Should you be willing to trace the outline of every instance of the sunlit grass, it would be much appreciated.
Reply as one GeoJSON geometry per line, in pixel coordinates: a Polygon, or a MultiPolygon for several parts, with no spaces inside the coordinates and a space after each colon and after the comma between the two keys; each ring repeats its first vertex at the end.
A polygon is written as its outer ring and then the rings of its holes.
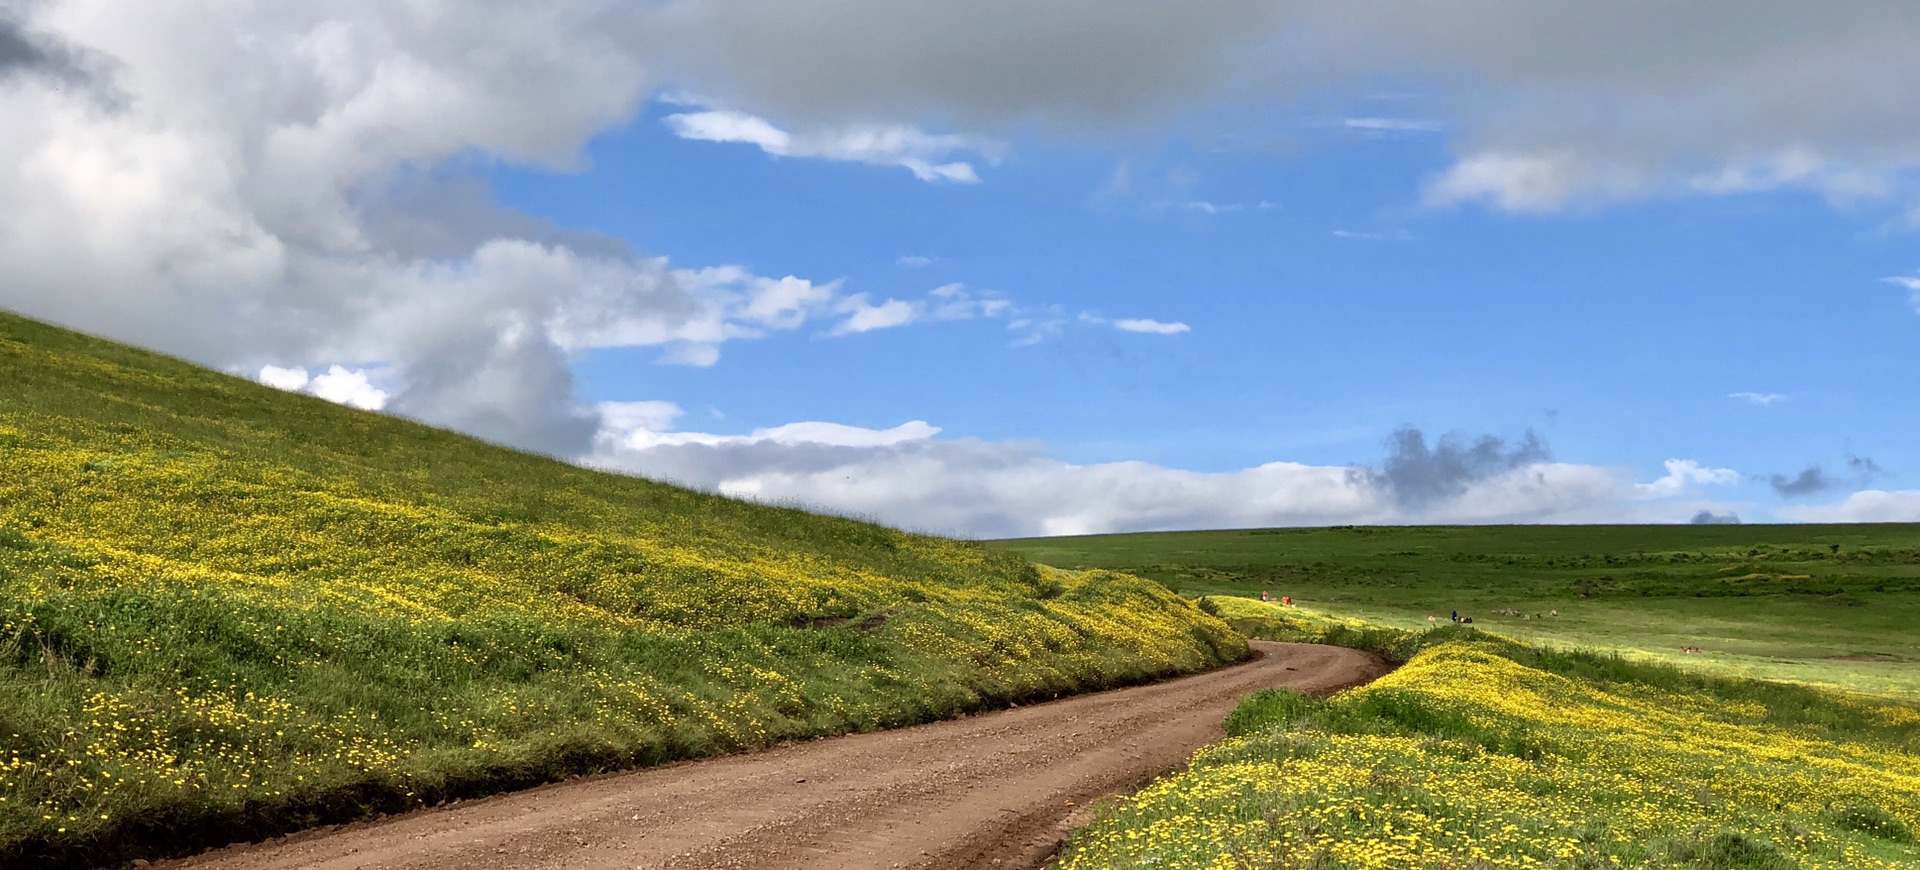
{"type": "Polygon", "coordinates": [[[977,545],[741,502],[529,456],[396,419],[361,413],[0,314],[0,727],[0,866],[103,862],[154,847],[180,849],[622,766],[764,746],[784,739],[917,722],[1002,703],[1131,682],[1215,665],[1244,655],[1244,643],[1223,624],[1157,585],[1123,575],[1041,569],[977,545]]]}
{"type": "Polygon", "coordinates": [[[1726,679],[1606,656],[1552,652],[1450,626],[1416,641],[1425,648],[1394,674],[1323,701],[1281,691],[1256,694],[1228,721],[1232,739],[1198,753],[1189,771],[1165,779],[1113,806],[1074,839],[1062,869],[1157,867],[1233,868],[1680,867],[1721,868],[1909,867],[1920,861],[1920,708],[1905,702],[1770,683],[1726,679]]]}
{"type": "Polygon", "coordinates": [[[1445,622],[1456,609],[1481,627],[1543,644],[1614,651],[1732,676],[1760,677],[1920,698],[1920,524],[1813,526],[1570,526],[1284,529],[1097,536],[993,542],[999,550],[1065,568],[1105,568],[1146,576],[1186,594],[1289,595],[1300,605],[1378,625],[1424,631],[1430,614],[1445,622]]]}

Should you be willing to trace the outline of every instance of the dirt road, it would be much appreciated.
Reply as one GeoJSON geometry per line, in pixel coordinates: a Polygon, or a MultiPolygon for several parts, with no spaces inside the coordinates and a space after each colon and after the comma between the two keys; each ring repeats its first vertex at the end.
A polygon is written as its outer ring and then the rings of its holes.
{"type": "Polygon", "coordinates": [[[578,780],[339,829],[310,832],[273,844],[232,848],[162,865],[170,870],[403,870],[601,870],[605,868],[1022,868],[1043,863],[1093,799],[1125,791],[1182,765],[1195,749],[1222,736],[1221,722],[1241,696],[1280,685],[1318,693],[1364,682],[1386,671],[1371,655],[1334,647],[1256,642],[1257,660],[1169,682],[1084,696],[910,728],[810,741],[755,753],[578,780]]]}

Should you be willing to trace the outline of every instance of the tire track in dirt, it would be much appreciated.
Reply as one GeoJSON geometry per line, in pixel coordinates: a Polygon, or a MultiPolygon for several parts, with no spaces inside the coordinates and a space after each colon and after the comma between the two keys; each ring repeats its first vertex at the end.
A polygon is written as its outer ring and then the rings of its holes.
{"type": "Polygon", "coordinates": [[[1222,721],[1242,697],[1257,689],[1282,686],[1320,694],[1370,681],[1389,669],[1377,656],[1340,647],[1256,642],[1253,661],[1152,685],[1104,692],[896,730],[807,741],[758,752],[581,779],[355,825],[308,832],[265,844],[233,847],[158,865],[165,870],[706,870],[710,868],[1029,868],[1044,863],[1096,798],[1133,790],[1154,777],[1179,768],[1198,747],[1222,738],[1222,721]]]}

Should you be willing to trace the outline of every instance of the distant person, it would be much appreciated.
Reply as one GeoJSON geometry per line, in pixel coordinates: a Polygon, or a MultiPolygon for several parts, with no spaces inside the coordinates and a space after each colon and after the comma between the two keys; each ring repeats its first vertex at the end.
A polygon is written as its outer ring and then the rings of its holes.
{"type": "Polygon", "coordinates": [[[1457,610],[1453,610],[1451,614],[1451,618],[1454,623],[1459,623],[1461,620],[1460,616],[1457,610]]]}
{"type": "Polygon", "coordinates": [[[1283,596],[1281,600],[1284,606],[1292,606],[1292,600],[1290,596],[1283,596]]]}

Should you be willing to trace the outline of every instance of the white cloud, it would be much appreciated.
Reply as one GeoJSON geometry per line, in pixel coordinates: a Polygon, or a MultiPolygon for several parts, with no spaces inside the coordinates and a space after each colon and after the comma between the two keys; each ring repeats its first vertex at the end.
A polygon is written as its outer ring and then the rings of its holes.
{"type": "Polygon", "coordinates": [[[1769,406],[1789,400],[1790,396],[1785,394],[1753,392],[1736,392],[1729,394],[1729,398],[1738,400],[1762,407],[1769,406]]]}
{"type": "Polygon", "coordinates": [[[305,367],[291,367],[263,366],[258,373],[258,380],[263,384],[287,391],[304,392],[332,402],[366,410],[378,411],[386,407],[390,394],[374,385],[372,376],[366,370],[352,370],[336,364],[319,374],[311,377],[305,367]]]}
{"type": "MultiPolygon", "coordinates": [[[[1894,276],[1882,279],[1887,283],[1902,287],[1909,291],[1909,301],[1916,311],[1920,314],[1920,277],[1904,276],[1894,276]]],[[[1915,212],[1920,215],[1920,209],[1915,212]]]]}
{"type": "Polygon", "coordinates": [[[1683,494],[1695,485],[1730,485],[1740,482],[1740,474],[1733,469],[1704,467],[1694,460],[1670,459],[1664,463],[1666,475],[1648,483],[1635,485],[1635,490],[1645,498],[1670,498],[1683,494]]]}
{"type": "Polygon", "coordinates": [[[670,115],[663,120],[680,138],[712,142],[752,144],[770,155],[845,161],[906,168],[922,181],[975,183],[980,180],[972,163],[950,159],[956,154],[972,152],[992,162],[997,159],[998,146],[962,136],[930,134],[908,125],[859,125],[793,134],[762,118],[732,110],[707,110],[670,115]]]}
{"type": "Polygon", "coordinates": [[[1903,523],[1920,522],[1920,490],[1866,490],[1853,493],[1841,502],[1823,505],[1790,505],[1779,508],[1776,513],[1784,519],[1797,522],[1826,523],[1903,523]]]}
{"type": "Polygon", "coordinates": [[[1427,183],[1422,199],[1429,207],[1444,207],[1478,200],[1487,201],[1506,211],[1541,213],[1562,209],[1580,197],[1614,202],[1640,194],[1649,181],[1632,167],[1613,165],[1571,151],[1523,152],[1494,151],[1470,154],[1427,183]]]}
{"type": "Polygon", "coordinates": [[[1445,124],[1439,121],[1431,120],[1376,117],[1344,118],[1340,125],[1346,128],[1371,132],[1392,133],[1416,133],[1439,132],[1445,129],[1445,124]]]}
{"type": "Polygon", "coordinates": [[[1114,320],[1112,324],[1116,329],[1129,332],[1164,335],[1171,335],[1189,332],[1191,328],[1184,322],[1164,322],[1143,318],[1114,320]]]}
{"type": "Polygon", "coordinates": [[[931,439],[942,430],[923,421],[911,421],[889,429],[878,430],[827,422],[802,422],[757,429],[746,435],[722,435],[706,433],[673,431],[674,422],[683,415],[682,409],[672,402],[646,401],[636,402],[603,403],[601,407],[606,424],[597,438],[600,449],[595,455],[648,450],[659,447],[706,446],[711,447],[768,444],[790,447],[807,446],[870,448],[887,447],[931,439]]]}
{"type": "Polygon", "coordinates": [[[934,288],[921,300],[907,301],[892,299],[876,304],[864,293],[846,297],[837,304],[834,311],[847,316],[827,334],[834,336],[855,334],[931,321],[954,321],[1005,316],[1013,311],[1012,303],[992,293],[976,293],[957,282],[934,288]]]}
{"type": "Polygon", "coordinates": [[[645,401],[603,402],[598,406],[607,430],[616,432],[646,430],[664,431],[672,428],[675,422],[685,414],[678,405],[668,401],[649,400],[645,401]]]}
{"type": "Polygon", "coordinates": [[[1244,205],[1236,203],[1222,204],[1204,200],[1163,200],[1150,203],[1146,208],[1150,211],[1182,211],[1212,216],[1237,212],[1246,209],[1244,205]]]}
{"type": "MultiPolygon", "coordinates": [[[[662,363],[713,366],[727,343],[793,331],[832,315],[843,294],[840,283],[761,275],[733,265],[693,270],[635,253],[624,241],[563,228],[497,204],[483,182],[459,171],[474,162],[501,161],[569,171],[593,134],[628,120],[655,84],[634,27],[646,15],[630,7],[578,1],[536,7],[484,0],[479,5],[423,0],[398,13],[391,4],[354,0],[324,6],[199,0],[125,7],[103,0],[22,6],[19,25],[60,47],[61,69],[6,76],[0,100],[0,257],[0,304],[26,314],[171,352],[218,368],[255,372],[275,382],[559,456],[577,455],[590,447],[600,413],[574,398],[575,355],[604,347],[658,348],[662,363]]],[[[748,117],[727,116],[738,135],[795,153],[898,164],[926,177],[967,180],[973,169],[952,154],[994,156],[991,144],[894,125],[838,125],[821,135],[755,128],[748,117]]],[[[951,303],[928,303],[928,317],[956,317],[951,303]]]]}
{"type": "Polygon", "coordinates": [[[902,268],[923,268],[934,263],[933,259],[929,257],[916,255],[902,255],[896,261],[896,265],[902,268]]]}
{"type": "Polygon", "coordinates": [[[843,301],[837,310],[847,315],[846,319],[832,329],[830,335],[848,335],[902,326],[915,322],[920,316],[920,309],[913,303],[895,299],[890,299],[878,304],[871,303],[866,294],[856,294],[843,301]]]}
{"type": "MultiPolygon", "coordinates": [[[[866,515],[911,528],[976,535],[1067,534],[1154,529],[1419,522],[1685,522],[1702,510],[1725,511],[1725,505],[1692,498],[1658,483],[1636,486],[1608,468],[1534,461],[1472,477],[1434,498],[1413,498],[1395,489],[1394,475],[1358,473],[1352,468],[1276,462],[1231,472],[1203,473],[1136,462],[1078,465],[1051,458],[1037,444],[937,438],[941,430],[919,420],[884,430],[825,423],[798,423],[736,435],[670,431],[674,414],[651,409],[641,414],[605,413],[611,424],[601,432],[589,464],[674,480],[734,495],[866,515]]],[[[1724,472],[1684,463],[1669,468],[1669,476],[1722,482],[1724,472]]]]}
{"type": "Polygon", "coordinates": [[[1410,241],[1414,237],[1403,229],[1389,232],[1359,231],[1340,230],[1336,229],[1331,232],[1335,237],[1354,240],[1369,241],[1410,241]]]}
{"type": "Polygon", "coordinates": [[[261,367],[257,378],[263,384],[286,391],[299,391],[305,388],[311,380],[307,370],[302,367],[283,368],[271,365],[261,367]]]}
{"type": "Polygon", "coordinates": [[[671,365],[679,365],[697,368],[708,368],[718,364],[722,352],[717,344],[689,342],[670,345],[657,360],[660,364],[671,365]]]}
{"type": "Polygon", "coordinates": [[[308,386],[308,390],[322,399],[366,410],[379,410],[385,407],[390,395],[374,385],[365,370],[349,370],[337,364],[330,366],[328,371],[314,377],[308,386]]]}

